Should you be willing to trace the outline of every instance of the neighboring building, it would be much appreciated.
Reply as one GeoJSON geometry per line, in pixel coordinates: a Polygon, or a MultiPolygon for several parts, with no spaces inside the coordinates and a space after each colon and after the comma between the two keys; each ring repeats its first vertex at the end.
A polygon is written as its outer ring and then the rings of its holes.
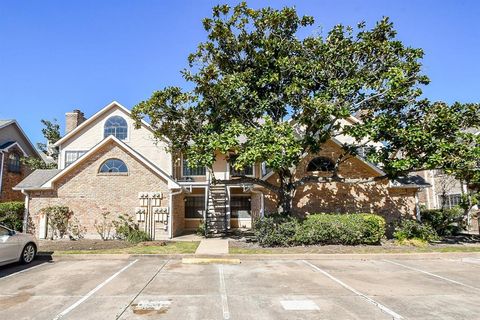
{"type": "Polygon", "coordinates": [[[19,125],[15,120],[0,120],[0,202],[15,201],[23,201],[25,197],[19,190],[11,189],[15,186],[32,172],[20,162],[21,157],[40,157],[40,155],[35,148],[19,125]]]}
{"type": "Polygon", "coordinates": [[[418,173],[425,181],[431,185],[431,187],[421,191],[418,196],[420,205],[427,209],[431,209],[452,208],[460,204],[463,192],[466,192],[466,186],[452,176],[445,173],[441,170],[425,170],[418,173]]]}
{"type": "MultiPolygon", "coordinates": [[[[185,231],[198,228],[200,222],[206,220],[208,229],[214,232],[225,232],[228,228],[251,227],[253,218],[276,211],[275,196],[262,187],[234,182],[228,185],[214,185],[209,182],[213,179],[205,168],[189,168],[183,159],[174,157],[166,151],[166,144],[155,141],[153,129],[143,121],[139,129],[134,129],[134,123],[130,116],[130,111],[117,102],[113,102],[86,120],[79,110],[67,114],[67,134],[54,145],[59,148],[58,170],[37,170],[14,188],[28,193],[27,208],[40,238],[45,238],[49,232],[47,218],[42,212],[43,208],[53,205],[65,205],[69,207],[82,226],[87,229],[87,237],[96,237],[94,222],[100,221],[102,213],[129,214],[155,239],[169,238],[179,235],[185,231]]],[[[417,209],[416,194],[426,183],[420,183],[416,181],[383,181],[354,185],[335,183],[306,185],[298,189],[294,201],[294,211],[304,214],[315,212],[373,212],[383,215],[389,222],[404,216],[415,216],[417,209]]],[[[305,157],[297,170],[298,174],[324,175],[341,151],[341,144],[350,138],[341,136],[327,142],[319,154],[305,157]]],[[[213,167],[213,173],[217,179],[235,180],[241,174],[275,182],[277,177],[260,164],[254,164],[239,173],[232,169],[225,155],[220,155],[213,167]]],[[[385,175],[380,169],[358,157],[354,157],[341,164],[339,172],[349,178],[371,178],[385,175]]],[[[344,123],[359,121],[352,117],[344,123]]]]}

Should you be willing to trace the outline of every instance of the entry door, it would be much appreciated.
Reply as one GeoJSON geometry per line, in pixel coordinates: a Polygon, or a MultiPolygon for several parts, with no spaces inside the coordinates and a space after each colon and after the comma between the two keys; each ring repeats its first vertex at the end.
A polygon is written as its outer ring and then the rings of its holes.
{"type": "Polygon", "coordinates": [[[168,207],[162,207],[163,194],[160,192],[143,192],[139,194],[140,207],[136,209],[136,216],[140,229],[146,232],[150,236],[152,240],[168,239],[168,235],[170,220],[170,216],[168,211],[168,207]]]}

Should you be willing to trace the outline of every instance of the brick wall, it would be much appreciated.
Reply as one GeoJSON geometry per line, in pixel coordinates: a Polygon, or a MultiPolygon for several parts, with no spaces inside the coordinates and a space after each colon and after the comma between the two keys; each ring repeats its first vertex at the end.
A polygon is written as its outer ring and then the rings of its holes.
{"type": "MultiPolygon", "coordinates": [[[[11,189],[23,180],[23,179],[31,173],[31,170],[24,165],[20,164],[20,172],[10,172],[8,166],[8,157],[13,153],[14,153],[20,156],[22,155],[21,151],[17,147],[12,147],[8,153],[4,153],[3,173],[1,190],[0,197],[0,202],[17,201],[24,201],[25,197],[20,191],[15,191],[11,189]]],[[[0,166],[1,164],[1,155],[0,157],[0,166]]]]}
{"type": "MultiPolygon", "coordinates": [[[[298,188],[293,201],[293,211],[299,215],[322,212],[336,212],[340,213],[353,212],[368,212],[380,214],[386,218],[387,222],[393,221],[403,216],[415,216],[415,190],[403,188],[389,188],[387,180],[377,182],[360,184],[325,183],[308,184],[298,188]]],[[[368,179],[379,175],[375,170],[357,158],[352,158],[339,165],[339,176],[355,179],[368,179]]],[[[330,140],[325,144],[317,155],[309,155],[302,160],[297,169],[296,179],[311,174],[322,176],[331,176],[331,173],[324,173],[320,172],[312,173],[306,171],[309,161],[318,156],[324,156],[336,160],[340,154],[340,147],[330,140]]],[[[264,189],[265,195],[265,213],[277,212],[277,200],[275,195],[264,189]]],[[[278,179],[275,175],[270,178],[269,182],[278,183],[278,179]]]]}
{"type": "Polygon", "coordinates": [[[127,214],[134,216],[134,208],[139,207],[138,192],[162,192],[161,206],[168,206],[168,200],[169,192],[166,181],[161,178],[134,158],[125,150],[112,142],[93,155],[57,182],[53,191],[39,191],[31,192],[30,214],[35,225],[39,226],[40,216],[40,210],[45,207],[55,205],[63,205],[68,206],[79,220],[81,225],[87,228],[87,237],[98,237],[94,228],[94,223],[96,219],[100,220],[100,214],[104,212],[110,212],[114,215],[127,214]],[[128,175],[99,175],[98,171],[101,164],[109,158],[118,158],[125,162],[129,170],[128,175]]]}

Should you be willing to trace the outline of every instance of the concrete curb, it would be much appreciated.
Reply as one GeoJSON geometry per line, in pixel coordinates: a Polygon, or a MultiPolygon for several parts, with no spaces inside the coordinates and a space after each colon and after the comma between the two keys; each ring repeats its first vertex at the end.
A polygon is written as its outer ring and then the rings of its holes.
{"type": "Polygon", "coordinates": [[[461,257],[469,257],[480,258],[480,252],[451,252],[447,253],[434,252],[430,253],[382,253],[360,254],[268,254],[238,254],[216,255],[175,254],[39,254],[38,259],[50,259],[54,261],[73,260],[119,260],[132,258],[145,257],[174,260],[189,259],[213,259],[230,260],[234,259],[241,260],[333,260],[370,260],[393,259],[397,258],[402,259],[407,258],[411,260],[456,258],[461,257]]]}

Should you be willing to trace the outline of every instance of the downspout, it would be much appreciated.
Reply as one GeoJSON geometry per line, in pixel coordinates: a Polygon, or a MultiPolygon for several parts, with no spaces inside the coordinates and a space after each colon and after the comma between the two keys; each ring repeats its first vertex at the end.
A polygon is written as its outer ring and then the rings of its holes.
{"type": "Polygon", "coordinates": [[[0,170],[0,199],[1,197],[2,190],[3,176],[4,159],[4,157],[5,155],[3,150],[1,151],[0,152],[2,156],[0,170]]]}
{"type": "Polygon", "coordinates": [[[180,190],[169,194],[169,212],[170,220],[168,225],[169,227],[169,238],[172,239],[173,237],[173,196],[181,194],[183,191],[183,189],[180,189],[180,190]]]}
{"type": "Polygon", "coordinates": [[[23,221],[23,233],[27,233],[28,222],[29,214],[29,201],[30,199],[28,193],[24,190],[26,189],[21,189],[21,193],[25,195],[25,205],[23,221]]]}

